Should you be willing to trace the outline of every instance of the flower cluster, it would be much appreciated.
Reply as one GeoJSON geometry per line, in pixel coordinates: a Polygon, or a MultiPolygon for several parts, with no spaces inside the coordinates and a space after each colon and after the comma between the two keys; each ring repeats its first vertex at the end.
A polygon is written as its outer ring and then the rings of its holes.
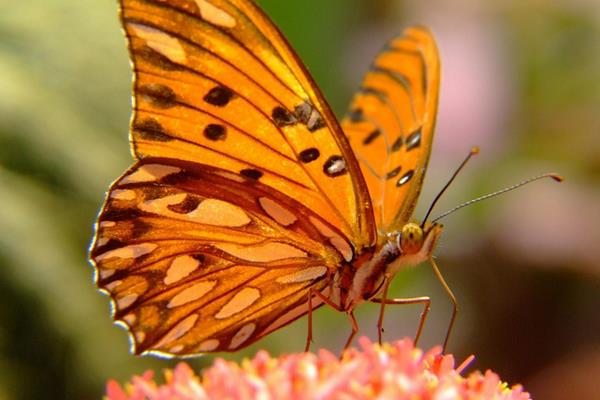
{"type": "Polygon", "coordinates": [[[322,350],[317,355],[310,353],[289,354],[274,359],[264,351],[259,352],[252,360],[246,360],[239,364],[219,359],[198,377],[186,363],[179,363],[174,370],[165,371],[166,383],[161,385],[154,382],[151,370],[134,379],[123,388],[116,381],[110,381],[107,386],[107,400],[238,399],[399,399],[414,400],[425,399],[440,400],[463,399],[525,400],[531,397],[518,385],[510,387],[491,371],[470,373],[466,378],[461,375],[464,366],[455,367],[453,355],[442,355],[439,346],[425,353],[415,347],[409,338],[380,346],[363,337],[359,342],[363,350],[351,349],[343,354],[341,360],[330,352],[322,350]]]}

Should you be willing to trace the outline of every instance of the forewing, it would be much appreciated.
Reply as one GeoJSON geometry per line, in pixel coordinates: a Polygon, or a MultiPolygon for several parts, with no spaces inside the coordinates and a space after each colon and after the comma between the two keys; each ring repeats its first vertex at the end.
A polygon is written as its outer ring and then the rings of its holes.
{"type": "Polygon", "coordinates": [[[257,181],[291,197],[301,198],[306,206],[329,221],[349,239],[358,254],[375,242],[376,234],[368,192],[358,164],[340,127],[310,76],[278,30],[254,3],[247,0],[121,0],[121,15],[135,72],[134,94],[135,100],[131,132],[132,149],[136,158],[163,157],[186,160],[214,166],[257,181]]]}
{"type": "Polygon", "coordinates": [[[426,28],[414,27],[404,31],[402,35],[390,41],[373,62],[351,103],[349,111],[341,123],[357,157],[371,196],[375,219],[380,235],[399,229],[411,217],[421,189],[431,150],[437,109],[440,80],[439,55],[432,35],[426,28]]]}
{"type": "MultiPolygon", "coordinates": [[[[262,183],[244,179],[228,171],[174,159],[144,158],[123,175],[111,188],[97,224],[97,235],[91,251],[98,286],[109,294],[113,301],[113,317],[129,329],[135,354],[150,352],[172,355],[184,355],[220,351],[235,351],[306,313],[310,290],[324,292],[337,268],[352,251],[338,230],[302,204],[262,183]]],[[[320,305],[317,299],[312,299],[314,307],[320,305]]]]}

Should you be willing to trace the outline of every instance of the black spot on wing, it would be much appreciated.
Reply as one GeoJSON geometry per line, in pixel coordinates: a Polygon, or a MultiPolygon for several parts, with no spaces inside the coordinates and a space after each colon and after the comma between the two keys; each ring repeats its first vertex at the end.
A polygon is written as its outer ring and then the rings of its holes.
{"type": "Polygon", "coordinates": [[[161,185],[152,184],[143,188],[143,193],[144,201],[153,200],[165,197],[174,193],[168,188],[161,185]]]}
{"type": "Polygon", "coordinates": [[[116,222],[129,220],[138,218],[146,214],[138,209],[122,209],[110,208],[103,212],[101,217],[103,221],[107,221],[116,222]]]}
{"type": "Polygon", "coordinates": [[[168,86],[156,83],[150,83],[139,87],[137,91],[138,95],[144,100],[157,108],[165,109],[173,107],[177,104],[177,97],[174,91],[168,86]]]}
{"type": "Polygon", "coordinates": [[[376,129],[373,131],[363,139],[363,145],[365,145],[365,146],[370,144],[374,141],[381,135],[381,131],[378,129],[376,129]]]}
{"type": "Polygon", "coordinates": [[[402,186],[410,181],[414,174],[414,170],[411,170],[407,172],[400,178],[399,178],[396,184],[397,188],[398,187],[402,186]]]}
{"type": "Polygon", "coordinates": [[[326,126],[325,120],[315,111],[315,113],[311,115],[311,118],[306,125],[308,129],[311,133],[316,131],[326,126]]]}
{"type": "Polygon", "coordinates": [[[422,131],[420,127],[419,128],[412,132],[406,139],[406,143],[407,151],[409,151],[419,147],[421,143],[421,139],[422,131]]]}
{"type": "Polygon", "coordinates": [[[203,265],[206,261],[206,257],[205,255],[200,253],[195,253],[197,254],[191,254],[191,257],[200,263],[200,265],[203,265]]]}
{"type": "Polygon", "coordinates": [[[351,122],[360,122],[364,120],[364,112],[362,108],[356,108],[351,110],[348,114],[348,118],[349,118],[351,122]]]}
{"type": "Polygon", "coordinates": [[[308,163],[313,161],[319,158],[320,154],[319,150],[316,148],[311,148],[301,151],[299,157],[300,161],[304,163],[308,163]]]}
{"type": "Polygon", "coordinates": [[[384,75],[386,76],[397,84],[401,86],[410,96],[412,91],[410,90],[411,86],[409,79],[405,75],[400,72],[389,69],[378,65],[373,65],[370,69],[372,72],[384,75]]]}
{"type": "Polygon", "coordinates": [[[173,140],[175,138],[168,134],[165,130],[156,119],[152,118],[148,118],[138,122],[135,122],[133,126],[133,130],[141,139],[153,141],[165,142],[173,140]]]}
{"type": "Polygon", "coordinates": [[[295,107],[294,114],[299,121],[305,124],[308,123],[310,117],[312,112],[313,108],[308,102],[305,102],[295,107]]]}
{"type": "Polygon", "coordinates": [[[133,221],[131,233],[131,239],[134,239],[139,238],[148,232],[152,229],[152,225],[149,224],[141,219],[135,219],[133,221]]]}
{"type": "Polygon", "coordinates": [[[148,63],[160,69],[167,71],[179,71],[184,70],[184,67],[173,62],[163,55],[151,48],[147,46],[142,46],[141,48],[137,49],[134,48],[132,52],[134,57],[138,57],[148,63]]]}
{"type": "Polygon", "coordinates": [[[204,136],[208,139],[212,141],[225,140],[227,133],[225,126],[218,124],[210,124],[205,127],[203,132],[204,136]]]}
{"type": "Polygon", "coordinates": [[[395,177],[399,174],[401,170],[401,166],[399,166],[390,171],[386,174],[386,179],[391,179],[395,177]]]}
{"type": "Polygon", "coordinates": [[[323,170],[326,175],[331,177],[335,177],[343,175],[347,172],[347,168],[345,160],[339,155],[335,155],[330,157],[323,166],[323,170]]]}
{"type": "Polygon", "coordinates": [[[108,251],[109,251],[121,248],[127,245],[127,244],[119,240],[112,238],[111,238],[104,244],[100,246],[96,246],[91,253],[91,256],[94,258],[108,251]]]}
{"type": "Polygon", "coordinates": [[[401,136],[399,136],[394,142],[391,147],[391,151],[394,152],[399,151],[401,148],[403,144],[403,137],[401,136]]]}
{"type": "Polygon", "coordinates": [[[250,180],[255,181],[259,180],[263,175],[264,174],[260,171],[256,169],[243,169],[240,171],[240,175],[250,180]]]}
{"type": "Polygon", "coordinates": [[[362,86],[364,87],[359,88],[359,93],[363,95],[370,96],[372,96],[378,99],[381,103],[386,104],[387,104],[388,100],[388,98],[387,93],[379,89],[372,87],[368,87],[362,86]]]}
{"type": "Polygon", "coordinates": [[[307,128],[310,132],[314,132],[326,126],[326,124],[320,113],[308,102],[305,102],[295,107],[294,114],[297,120],[306,125],[307,128]]]}
{"type": "Polygon", "coordinates": [[[196,181],[198,181],[198,176],[192,172],[183,168],[181,171],[174,173],[168,175],[160,179],[160,184],[171,186],[177,186],[182,185],[191,184],[196,181]]]}
{"type": "Polygon", "coordinates": [[[169,207],[167,208],[176,213],[182,214],[186,214],[193,211],[199,206],[200,200],[197,198],[187,195],[184,200],[180,203],[167,206],[169,207]]]}
{"type": "Polygon", "coordinates": [[[218,107],[222,107],[228,104],[234,95],[234,93],[229,89],[223,86],[216,86],[209,91],[204,97],[204,101],[210,104],[218,107]]]}
{"type": "Polygon", "coordinates": [[[296,116],[286,109],[280,106],[276,106],[272,111],[272,117],[276,125],[279,127],[287,126],[295,124],[297,120],[296,116]]]}

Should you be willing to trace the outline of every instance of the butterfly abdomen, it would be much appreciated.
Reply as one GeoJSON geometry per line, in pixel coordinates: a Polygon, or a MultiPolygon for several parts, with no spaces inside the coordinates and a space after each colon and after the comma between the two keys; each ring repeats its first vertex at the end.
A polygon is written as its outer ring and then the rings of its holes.
{"type": "Polygon", "coordinates": [[[357,304],[367,300],[377,293],[383,282],[386,266],[396,258],[399,253],[395,249],[395,244],[388,243],[378,250],[372,248],[368,251],[363,253],[352,263],[347,263],[337,271],[333,281],[333,289],[331,293],[330,300],[336,304],[338,304],[340,309],[347,311],[354,309],[357,304]]]}

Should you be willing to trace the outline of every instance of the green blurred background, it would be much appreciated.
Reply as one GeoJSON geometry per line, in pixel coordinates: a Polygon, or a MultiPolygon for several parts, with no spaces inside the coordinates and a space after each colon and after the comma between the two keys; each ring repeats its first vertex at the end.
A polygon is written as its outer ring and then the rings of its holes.
{"type": "MultiPolygon", "coordinates": [[[[342,113],[371,58],[387,39],[410,23],[429,25],[437,37],[443,64],[442,92],[437,135],[418,216],[473,144],[483,149],[444,198],[438,211],[549,169],[562,173],[568,179],[560,186],[547,180],[459,212],[444,220],[446,228],[437,252],[439,263],[462,308],[449,348],[460,361],[472,353],[477,356],[474,368],[494,370],[511,383],[521,382],[538,399],[598,399],[600,388],[600,242],[600,3],[596,0],[504,0],[486,1],[464,0],[264,0],[259,2],[289,38],[316,78],[338,115],[342,113]]],[[[131,162],[126,135],[130,111],[130,68],[114,1],[0,0],[0,287],[0,399],[65,398],[100,398],[108,377],[124,381],[133,374],[174,365],[172,361],[130,356],[125,332],[111,323],[107,298],[95,290],[86,256],[94,220],[108,186],[131,162]]],[[[427,264],[398,275],[393,294],[397,296],[431,295],[433,307],[421,345],[427,348],[443,341],[451,306],[427,264]]],[[[324,347],[338,352],[350,328],[344,316],[322,307],[316,314],[314,349],[324,347]]],[[[275,354],[302,350],[306,331],[305,318],[240,353],[223,355],[235,361],[264,347],[275,354]]],[[[391,306],[387,311],[385,339],[390,340],[414,334],[420,308],[391,306]]],[[[363,333],[375,338],[376,305],[363,305],[358,311],[363,333]]],[[[211,362],[212,356],[191,362],[197,369],[211,362]]]]}

